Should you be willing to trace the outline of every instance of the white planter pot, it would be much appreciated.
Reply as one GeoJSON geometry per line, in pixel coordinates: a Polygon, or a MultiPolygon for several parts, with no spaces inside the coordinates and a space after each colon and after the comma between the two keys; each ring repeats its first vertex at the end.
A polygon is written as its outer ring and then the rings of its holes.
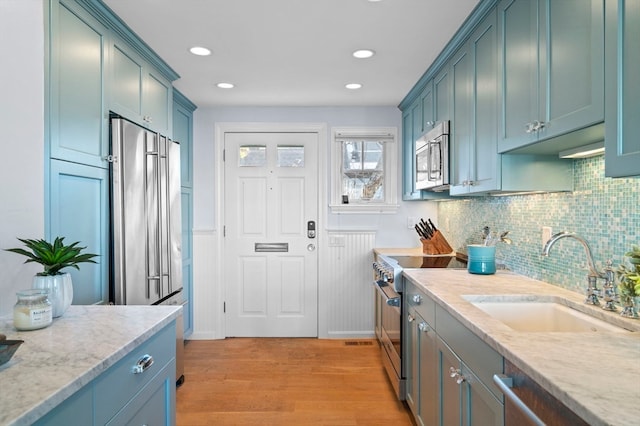
{"type": "Polygon", "coordinates": [[[53,313],[54,318],[61,316],[68,308],[71,304],[73,299],[73,289],[71,276],[68,272],[51,276],[34,276],[32,284],[32,288],[41,289],[45,289],[49,291],[49,299],[52,305],[53,313]]]}

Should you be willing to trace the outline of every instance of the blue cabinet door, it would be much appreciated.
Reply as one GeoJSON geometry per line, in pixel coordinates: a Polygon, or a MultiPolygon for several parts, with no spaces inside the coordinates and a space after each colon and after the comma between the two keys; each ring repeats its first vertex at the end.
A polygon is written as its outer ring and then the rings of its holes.
{"type": "Polygon", "coordinates": [[[434,113],[434,119],[436,122],[450,120],[451,118],[451,105],[453,96],[450,79],[450,67],[446,64],[441,71],[435,76],[433,81],[434,113]]]}
{"type": "Polygon", "coordinates": [[[49,55],[47,79],[47,109],[49,118],[48,129],[50,139],[49,152],[50,157],[101,167],[108,167],[105,158],[108,152],[108,129],[105,123],[104,99],[105,87],[103,70],[107,55],[106,51],[108,30],[75,4],[75,2],[54,3],[50,10],[48,49],[49,55]]]}
{"type": "Polygon", "coordinates": [[[468,191],[470,175],[472,146],[475,142],[473,136],[474,121],[473,116],[473,93],[474,89],[473,64],[468,42],[456,52],[451,61],[451,75],[453,99],[451,116],[450,137],[450,176],[451,182],[450,191],[452,195],[468,191]]]}
{"type": "Polygon", "coordinates": [[[532,0],[504,0],[498,4],[498,23],[500,27],[501,87],[501,103],[499,135],[499,148],[500,152],[533,143],[537,138],[535,133],[527,132],[525,127],[538,116],[538,72],[539,68],[538,45],[538,1],[532,0]]]}
{"type": "Polygon", "coordinates": [[[51,240],[57,236],[65,237],[67,243],[79,241],[81,246],[86,247],[86,252],[97,254],[96,264],[82,264],[79,271],[71,268],[67,271],[72,275],[74,293],[73,304],[103,304],[109,301],[109,219],[109,183],[109,173],[106,169],[57,160],[50,160],[50,193],[47,235],[51,240]]]}
{"type": "Polygon", "coordinates": [[[636,1],[612,0],[606,2],[606,94],[606,135],[605,172],[606,176],[615,177],[640,175],[640,129],[638,125],[640,118],[640,85],[637,80],[640,73],[640,50],[638,43],[640,39],[640,3],[636,1]]]}
{"type": "Polygon", "coordinates": [[[501,101],[498,152],[506,152],[601,123],[604,119],[604,31],[603,0],[565,0],[561,1],[541,0],[502,0],[498,6],[498,24],[499,28],[501,101]]]}
{"type": "Polygon", "coordinates": [[[430,80],[426,85],[420,97],[422,106],[422,116],[423,114],[422,124],[423,132],[433,127],[435,123],[434,110],[433,82],[433,80],[430,80]]]}
{"type": "Polygon", "coordinates": [[[499,172],[499,154],[497,154],[497,43],[496,16],[495,11],[488,14],[472,34],[467,42],[454,57],[452,65],[453,89],[454,93],[451,146],[451,195],[463,195],[500,189],[499,172]]]}

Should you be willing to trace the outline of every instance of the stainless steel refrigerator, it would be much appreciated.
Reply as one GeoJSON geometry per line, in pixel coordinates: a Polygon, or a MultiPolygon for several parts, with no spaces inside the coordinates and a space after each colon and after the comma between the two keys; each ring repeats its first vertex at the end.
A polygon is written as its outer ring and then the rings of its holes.
{"type": "MultiPolygon", "coordinates": [[[[181,220],[180,163],[180,144],[120,117],[111,117],[111,186],[112,272],[111,295],[113,303],[129,305],[146,305],[169,304],[184,305],[182,287],[181,220]]],[[[183,332],[182,316],[177,323],[178,364],[182,363],[183,332]]],[[[181,365],[178,365],[177,380],[182,381],[181,365]]]]}

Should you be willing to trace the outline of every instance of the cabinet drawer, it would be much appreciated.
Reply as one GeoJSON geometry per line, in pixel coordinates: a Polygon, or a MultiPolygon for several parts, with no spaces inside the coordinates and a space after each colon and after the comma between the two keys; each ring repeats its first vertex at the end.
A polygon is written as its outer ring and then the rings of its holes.
{"type": "Polygon", "coordinates": [[[435,323],[435,304],[434,300],[428,297],[422,292],[418,290],[416,286],[407,282],[408,284],[405,288],[405,295],[407,306],[416,310],[421,317],[429,324],[434,325],[435,323]]]}
{"type": "Polygon", "coordinates": [[[176,421],[176,413],[175,409],[170,402],[174,400],[175,390],[175,360],[171,360],[127,405],[114,417],[107,424],[107,426],[128,425],[175,425],[176,421]]]}
{"type": "Polygon", "coordinates": [[[120,408],[125,406],[138,393],[168,364],[175,359],[176,331],[174,322],[147,341],[142,344],[113,366],[96,381],[95,388],[96,407],[95,418],[97,424],[104,424],[116,414],[120,408]],[[144,354],[152,355],[154,363],[143,372],[138,374],[132,373],[132,368],[144,354]]]}
{"type": "Polygon", "coordinates": [[[494,383],[492,378],[493,374],[499,373],[503,373],[503,357],[489,346],[477,336],[458,321],[441,307],[437,304],[436,309],[436,329],[438,334],[456,354],[460,357],[463,362],[469,366],[485,386],[501,401],[503,401],[503,395],[494,383]]]}

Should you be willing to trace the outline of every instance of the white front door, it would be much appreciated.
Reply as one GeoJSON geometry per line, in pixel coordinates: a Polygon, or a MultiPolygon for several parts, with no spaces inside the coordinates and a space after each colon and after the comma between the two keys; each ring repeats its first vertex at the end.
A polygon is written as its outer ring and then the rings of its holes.
{"type": "Polygon", "coordinates": [[[318,134],[299,132],[255,132],[251,133],[224,133],[225,160],[224,165],[225,180],[224,215],[225,232],[223,257],[224,262],[226,295],[226,336],[249,337],[316,337],[318,304],[317,277],[318,268],[317,237],[309,235],[310,221],[317,227],[318,207],[318,134]]]}

